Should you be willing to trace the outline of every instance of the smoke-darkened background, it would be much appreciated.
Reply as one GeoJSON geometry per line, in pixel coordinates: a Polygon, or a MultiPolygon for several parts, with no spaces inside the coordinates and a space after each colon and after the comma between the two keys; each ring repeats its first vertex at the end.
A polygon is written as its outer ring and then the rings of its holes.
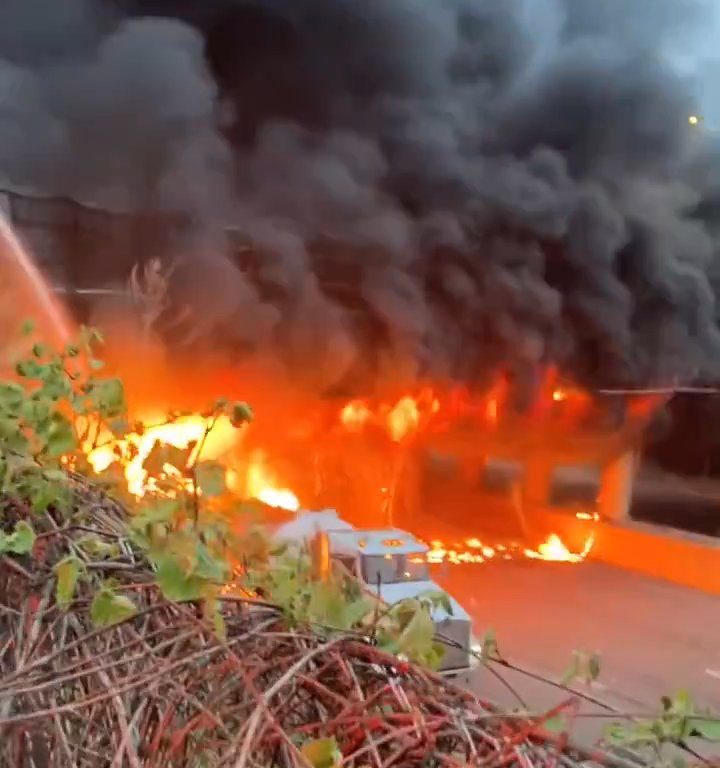
{"type": "MultiPolygon", "coordinates": [[[[719,26],[714,0],[258,0],[252,4],[227,0],[4,0],[0,7],[0,176],[13,188],[69,197],[113,210],[184,214],[193,225],[167,249],[182,261],[175,289],[194,307],[201,338],[220,329],[224,342],[238,358],[269,353],[323,391],[362,381],[365,386],[420,377],[480,380],[502,364],[521,375],[550,360],[590,384],[662,383],[715,377],[720,353],[716,297],[720,281],[716,222],[720,184],[712,138],[714,76],[720,69],[712,48],[719,26]],[[253,246],[228,254],[222,231],[231,226],[253,246]],[[705,121],[693,128],[687,118],[697,112],[705,121]]],[[[95,258],[93,273],[114,273],[111,245],[95,258]]],[[[141,240],[132,243],[133,259],[148,257],[155,246],[141,240]]]]}

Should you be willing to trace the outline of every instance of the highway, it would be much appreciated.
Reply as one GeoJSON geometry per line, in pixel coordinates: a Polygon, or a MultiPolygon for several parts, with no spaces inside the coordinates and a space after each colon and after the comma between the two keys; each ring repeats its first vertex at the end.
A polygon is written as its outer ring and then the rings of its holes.
{"type": "MultiPolygon", "coordinates": [[[[480,638],[487,629],[493,628],[502,654],[509,660],[544,677],[559,681],[570,665],[573,650],[596,652],[601,655],[601,675],[589,693],[622,711],[630,713],[658,712],[660,698],[684,688],[691,691],[698,703],[720,711],[720,598],[649,579],[640,575],[591,562],[578,564],[515,561],[474,565],[444,565],[436,568],[433,577],[465,607],[473,618],[475,635],[480,638]]],[[[501,672],[533,709],[547,709],[568,697],[563,692],[514,673],[501,672]]],[[[488,671],[477,672],[470,684],[477,694],[507,706],[519,705],[488,671]]],[[[582,719],[573,732],[584,740],[600,734],[605,720],[582,719]]],[[[587,705],[582,710],[586,713],[602,711],[587,705]]]]}

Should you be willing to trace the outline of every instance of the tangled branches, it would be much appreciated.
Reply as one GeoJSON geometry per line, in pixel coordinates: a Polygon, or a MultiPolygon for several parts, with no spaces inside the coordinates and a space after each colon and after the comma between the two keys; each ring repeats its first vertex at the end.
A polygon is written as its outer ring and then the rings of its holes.
{"type": "Polygon", "coordinates": [[[431,672],[387,654],[358,634],[290,630],[282,613],[273,606],[227,595],[222,601],[223,633],[219,634],[200,603],[168,601],[156,585],[150,565],[135,556],[123,537],[122,509],[79,480],[75,490],[85,507],[83,526],[48,514],[31,556],[0,560],[3,588],[0,622],[0,765],[41,768],[161,768],[269,768],[273,766],[336,766],[386,768],[398,766],[575,766],[583,757],[543,731],[543,720],[504,715],[431,672]],[[58,564],[76,547],[87,527],[117,548],[113,556],[85,566],[112,578],[112,599],[127,599],[134,611],[99,617],[90,581],[81,582],[68,606],[58,601],[58,564]]]}
{"type": "Polygon", "coordinates": [[[342,757],[337,762],[347,766],[478,765],[482,766],[573,764],[578,757],[541,738],[540,723],[504,718],[469,694],[412,665],[404,665],[368,644],[351,637],[324,638],[285,630],[281,614],[271,608],[228,599],[224,609],[228,640],[220,641],[190,607],[164,602],[153,589],[145,591],[144,604],[133,619],[100,631],[88,630],[84,606],[63,614],[52,603],[44,586],[34,611],[27,605],[16,621],[15,633],[3,651],[0,693],[1,764],[11,766],[223,766],[297,766],[319,763],[309,755],[332,739],[342,757]]]}

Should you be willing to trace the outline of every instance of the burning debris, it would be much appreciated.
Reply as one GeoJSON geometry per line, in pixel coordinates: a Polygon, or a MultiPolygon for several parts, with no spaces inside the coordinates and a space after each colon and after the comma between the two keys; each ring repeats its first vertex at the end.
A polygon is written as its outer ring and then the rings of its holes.
{"type": "Polygon", "coordinates": [[[439,540],[432,540],[430,550],[427,556],[427,561],[432,564],[450,563],[455,565],[466,564],[481,564],[495,560],[500,561],[527,559],[559,563],[572,563],[577,564],[582,562],[590,555],[595,539],[594,533],[589,535],[581,552],[575,554],[569,550],[557,534],[553,533],[535,549],[531,549],[516,542],[493,544],[485,544],[477,538],[471,538],[461,542],[446,543],[439,540]]]}
{"type": "MultiPolygon", "coordinates": [[[[199,413],[174,417],[163,422],[159,417],[136,421],[136,427],[119,441],[108,435],[99,435],[86,448],[88,461],[97,473],[106,472],[114,463],[124,476],[128,491],[137,498],[157,491],[155,477],[150,477],[145,465],[155,450],[167,446],[178,449],[177,457],[191,463],[201,444],[206,456],[211,459],[222,458],[226,464],[226,484],[229,490],[240,498],[256,500],[270,508],[297,513],[303,505],[303,495],[280,481],[267,452],[252,442],[253,425],[237,432],[226,416],[207,417],[199,413]]],[[[356,438],[367,430],[383,435],[391,448],[384,483],[380,490],[382,510],[366,510],[365,521],[380,512],[388,524],[393,520],[393,506],[399,491],[404,463],[410,460],[414,441],[422,439],[423,432],[444,429],[463,413],[475,420],[477,432],[498,429],[502,422],[495,386],[475,403],[452,396],[445,398],[428,388],[415,395],[406,394],[393,401],[373,403],[369,400],[353,400],[336,410],[335,430],[356,438]],[[491,420],[485,419],[488,400],[496,403],[497,410],[491,420]]],[[[576,553],[569,551],[558,535],[553,533],[535,549],[516,542],[483,543],[478,538],[469,538],[461,542],[432,541],[426,560],[432,564],[479,564],[494,560],[533,559],[551,562],[580,563],[587,557],[593,547],[594,535],[590,533],[582,550],[576,553]]],[[[162,467],[155,467],[160,477],[182,477],[186,466],[165,462],[162,467]]],[[[559,400],[554,389],[551,398],[556,406],[571,407],[574,399],[584,397],[567,389],[559,400]]],[[[577,512],[579,519],[597,520],[597,513],[577,512]]],[[[321,445],[326,435],[313,433],[312,440],[321,445]]],[[[331,505],[343,508],[343,498],[331,498],[331,505]]],[[[378,451],[378,443],[372,443],[360,451],[378,451]]],[[[305,504],[313,504],[317,497],[306,495],[305,504]]]]}

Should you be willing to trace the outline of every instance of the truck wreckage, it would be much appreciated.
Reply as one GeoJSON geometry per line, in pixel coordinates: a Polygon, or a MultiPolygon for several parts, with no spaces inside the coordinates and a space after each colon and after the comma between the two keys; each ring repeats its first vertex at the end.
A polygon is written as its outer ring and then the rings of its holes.
{"type": "Polygon", "coordinates": [[[473,668],[475,657],[472,651],[474,644],[471,618],[459,602],[432,580],[426,559],[429,547],[409,532],[393,528],[377,529],[358,529],[341,519],[334,510],[319,511],[299,511],[294,519],[275,528],[271,535],[275,541],[292,546],[306,546],[316,539],[322,543],[316,550],[324,562],[319,565],[322,571],[329,572],[331,567],[339,567],[356,579],[369,596],[388,606],[432,593],[446,595],[445,606],[434,604],[431,615],[438,635],[443,639],[446,648],[438,671],[447,676],[457,676],[465,674],[473,668]]]}

